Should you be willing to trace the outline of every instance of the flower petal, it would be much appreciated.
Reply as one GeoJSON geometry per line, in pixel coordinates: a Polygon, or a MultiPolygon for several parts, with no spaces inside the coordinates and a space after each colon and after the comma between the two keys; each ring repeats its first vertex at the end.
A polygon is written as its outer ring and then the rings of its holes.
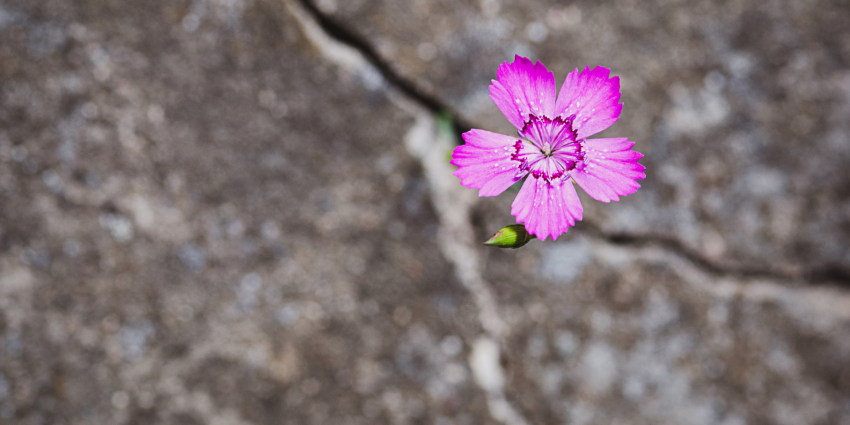
{"type": "Polygon", "coordinates": [[[591,197],[602,202],[619,201],[619,197],[635,193],[640,186],[636,181],[645,178],[644,166],[637,162],[644,155],[631,149],[635,142],[630,141],[626,138],[612,138],[608,139],[587,139],[585,143],[586,151],[586,160],[579,163],[577,168],[571,172],[570,177],[591,197]]]}
{"type": "Polygon", "coordinates": [[[583,208],[574,187],[569,179],[561,179],[550,183],[541,178],[529,177],[524,183],[512,205],[511,214],[517,217],[517,223],[523,223],[528,231],[543,241],[550,235],[554,241],[578,220],[582,219],[583,208]]]}
{"type": "Polygon", "coordinates": [[[453,149],[451,164],[460,167],[453,174],[461,179],[461,184],[471,189],[480,189],[479,196],[496,196],[521,179],[522,175],[519,171],[520,162],[511,160],[511,156],[515,151],[514,145],[518,140],[517,138],[487,131],[474,129],[463,134],[462,136],[466,143],[453,149]]]}
{"type": "Polygon", "coordinates": [[[589,66],[581,73],[576,69],[567,76],[559,92],[555,109],[558,116],[565,119],[571,115],[576,114],[573,126],[577,131],[579,139],[585,138],[608,128],[618,119],[623,105],[619,103],[620,95],[619,77],[608,78],[610,73],[609,69],[599,66],[591,70],[589,66]]]}
{"type": "Polygon", "coordinates": [[[517,55],[512,63],[505,62],[499,67],[496,80],[492,80],[490,87],[491,98],[504,115],[520,131],[528,120],[529,115],[554,117],[556,88],[554,76],[540,61],[534,64],[528,59],[517,55]]]}

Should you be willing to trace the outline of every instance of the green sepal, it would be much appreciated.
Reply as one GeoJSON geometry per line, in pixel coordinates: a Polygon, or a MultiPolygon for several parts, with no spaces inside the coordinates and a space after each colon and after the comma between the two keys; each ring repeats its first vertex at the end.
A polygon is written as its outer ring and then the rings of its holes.
{"type": "Polygon", "coordinates": [[[525,245],[532,240],[535,236],[527,232],[523,224],[516,224],[506,226],[498,231],[488,240],[483,245],[492,246],[500,248],[519,248],[525,245]]]}

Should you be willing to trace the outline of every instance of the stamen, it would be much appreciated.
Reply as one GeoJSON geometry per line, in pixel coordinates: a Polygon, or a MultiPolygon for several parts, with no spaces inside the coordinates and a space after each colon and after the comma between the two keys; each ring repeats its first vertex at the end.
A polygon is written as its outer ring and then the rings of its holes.
{"type": "Polygon", "coordinates": [[[587,166],[588,162],[588,154],[584,145],[586,141],[577,137],[577,131],[573,126],[578,117],[575,113],[565,118],[559,117],[554,119],[544,116],[529,114],[519,135],[527,140],[518,140],[514,143],[510,159],[517,162],[518,178],[526,173],[537,180],[536,184],[551,183],[561,180],[580,164],[587,166]]]}

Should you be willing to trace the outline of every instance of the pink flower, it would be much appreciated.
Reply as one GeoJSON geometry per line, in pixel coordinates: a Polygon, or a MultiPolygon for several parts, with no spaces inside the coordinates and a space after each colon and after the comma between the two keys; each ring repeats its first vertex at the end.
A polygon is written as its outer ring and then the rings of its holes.
{"type": "Polygon", "coordinates": [[[577,183],[590,197],[603,202],[618,201],[619,197],[634,193],[640,186],[636,181],[645,178],[644,167],[637,162],[643,155],[631,149],[634,143],[626,138],[587,139],[587,137],[606,129],[618,120],[621,109],[618,77],[609,78],[609,70],[601,66],[581,72],[577,69],[569,74],[556,97],[555,77],[539,60],[535,65],[527,58],[517,56],[513,63],[504,63],[499,67],[497,78],[490,86],[490,97],[505,116],[518,130],[519,138],[476,129],[463,133],[464,144],[454,149],[452,164],[460,167],[454,172],[464,186],[479,190],[479,196],[497,196],[513,184],[527,177],[512,205],[511,213],[530,233],[544,241],[549,235],[554,240],[582,217],[583,209],[572,182],[577,183]]]}

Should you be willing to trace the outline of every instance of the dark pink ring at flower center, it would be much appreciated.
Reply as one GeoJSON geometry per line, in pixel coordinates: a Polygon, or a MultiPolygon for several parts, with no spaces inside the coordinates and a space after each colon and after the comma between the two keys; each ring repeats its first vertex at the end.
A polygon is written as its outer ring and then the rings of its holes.
{"type": "Polygon", "coordinates": [[[529,174],[535,178],[542,178],[549,183],[569,175],[569,173],[585,160],[586,155],[583,148],[584,139],[578,140],[576,131],[573,127],[573,123],[576,116],[572,115],[565,119],[560,117],[553,119],[543,116],[539,117],[531,115],[519,133],[520,139],[513,145],[514,151],[510,159],[519,163],[520,175],[529,174]]]}

